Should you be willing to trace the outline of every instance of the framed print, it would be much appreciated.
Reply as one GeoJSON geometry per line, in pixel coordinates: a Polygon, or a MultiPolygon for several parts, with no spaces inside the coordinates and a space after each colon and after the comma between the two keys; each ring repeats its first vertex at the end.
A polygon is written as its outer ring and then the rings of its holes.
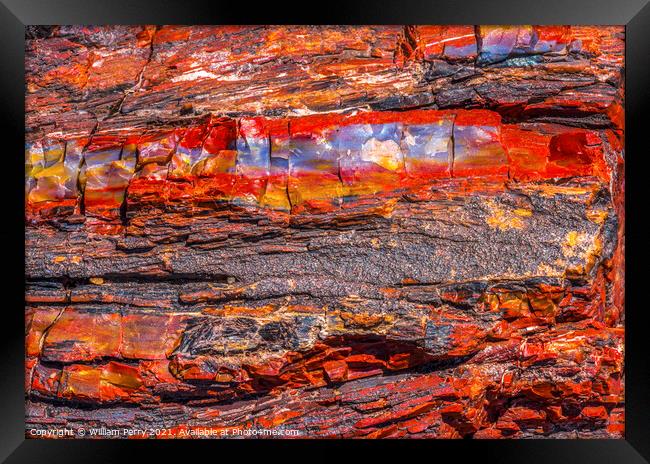
{"type": "Polygon", "coordinates": [[[456,453],[488,453],[507,461],[549,462],[560,456],[592,462],[646,462],[648,371],[644,356],[639,212],[643,195],[642,115],[648,96],[648,7],[644,1],[590,5],[576,1],[572,8],[503,1],[483,12],[474,2],[391,5],[377,13],[352,2],[321,16],[278,15],[278,10],[246,12],[216,4],[143,2],[92,6],[70,1],[56,5],[34,0],[3,5],[6,123],[12,142],[6,156],[25,176],[8,169],[10,206],[17,219],[6,227],[7,269],[24,266],[9,285],[6,362],[6,411],[7,461],[117,459],[116,449],[144,453],[159,446],[192,447],[197,439],[227,447],[332,446],[375,448],[447,448],[456,453]]]}

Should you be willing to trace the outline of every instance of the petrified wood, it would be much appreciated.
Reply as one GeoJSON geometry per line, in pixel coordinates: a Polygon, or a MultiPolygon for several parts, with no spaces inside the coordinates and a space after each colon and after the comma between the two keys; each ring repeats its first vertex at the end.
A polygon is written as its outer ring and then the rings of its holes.
{"type": "Polygon", "coordinates": [[[620,437],[624,434],[624,100],[623,28],[578,26],[392,26],[312,27],[58,26],[28,28],[26,40],[26,395],[28,428],[81,427],[163,430],[171,437],[196,429],[289,429],[304,437],[433,437],[437,438],[620,437]]]}

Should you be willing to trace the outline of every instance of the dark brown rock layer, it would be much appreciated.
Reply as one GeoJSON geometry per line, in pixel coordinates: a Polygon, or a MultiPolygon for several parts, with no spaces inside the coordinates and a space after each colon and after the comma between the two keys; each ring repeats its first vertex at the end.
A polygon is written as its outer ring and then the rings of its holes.
{"type": "Polygon", "coordinates": [[[356,27],[62,27],[45,28],[27,37],[26,256],[26,376],[27,428],[138,429],[138,435],[184,437],[286,430],[301,437],[570,438],[620,438],[624,431],[624,328],[623,29],[616,27],[476,27],[472,26],[356,27]]]}

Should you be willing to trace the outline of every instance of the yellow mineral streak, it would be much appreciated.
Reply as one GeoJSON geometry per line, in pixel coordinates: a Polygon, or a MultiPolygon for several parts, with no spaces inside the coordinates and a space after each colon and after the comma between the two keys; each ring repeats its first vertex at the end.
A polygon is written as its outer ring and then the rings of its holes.
{"type": "Polygon", "coordinates": [[[588,238],[586,234],[575,231],[569,231],[566,236],[565,241],[562,245],[563,254],[567,257],[573,257],[578,255],[581,250],[584,251],[584,249],[587,244],[588,238]]]}
{"type": "Polygon", "coordinates": [[[486,203],[491,212],[490,216],[485,220],[490,227],[504,231],[510,229],[521,229],[525,227],[525,222],[522,218],[531,216],[532,212],[525,209],[518,209],[510,210],[502,207],[492,200],[487,200],[486,203]]]}

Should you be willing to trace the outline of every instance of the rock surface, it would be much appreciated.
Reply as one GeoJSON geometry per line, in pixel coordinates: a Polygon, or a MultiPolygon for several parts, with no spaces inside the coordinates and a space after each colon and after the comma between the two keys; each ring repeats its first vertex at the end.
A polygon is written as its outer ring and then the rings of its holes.
{"type": "Polygon", "coordinates": [[[555,26],[397,26],[305,27],[58,26],[31,29],[26,40],[26,368],[27,428],[139,429],[141,436],[197,437],[208,434],[287,430],[300,437],[567,438],[610,438],[624,435],[624,62],[623,27],[555,26]]]}

